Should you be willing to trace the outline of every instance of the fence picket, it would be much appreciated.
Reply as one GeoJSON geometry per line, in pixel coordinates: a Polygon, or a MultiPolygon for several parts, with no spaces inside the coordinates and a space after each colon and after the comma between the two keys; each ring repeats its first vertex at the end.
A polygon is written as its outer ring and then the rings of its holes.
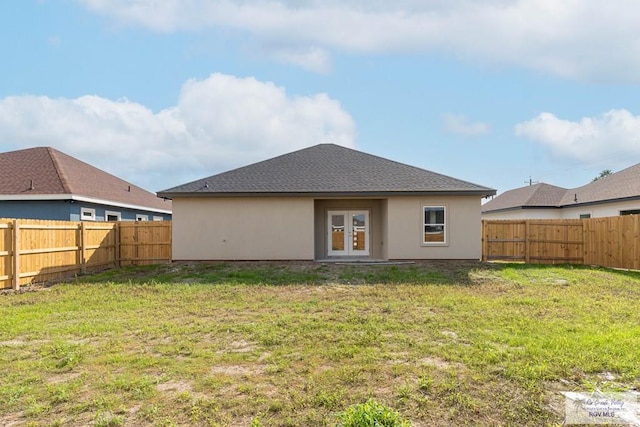
{"type": "Polygon", "coordinates": [[[548,220],[482,220],[482,236],[483,260],[502,260],[549,264],[564,263],[595,265],[606,267],[632,269],[640,269],[640,215],[627,215],[613,217],[578,219],[548,220]]]}
{"type": "Polygon", "coordinates": [[[19,289],[21,285],[51,280],[68,275],[109,267],[119,267],[122,258],[126,259],[126,265],[137,265],[167,262],[171,261],[171,221],[109,222],[102,223],[11,219],[0,219],[0,289],[7,288],[19,289]],[[121,252],[126,251],[119,237],[121,227],[133,231],[138,236],[136,245],[143,245],[144,250],[134,257],[123,257],[121,252]]]}

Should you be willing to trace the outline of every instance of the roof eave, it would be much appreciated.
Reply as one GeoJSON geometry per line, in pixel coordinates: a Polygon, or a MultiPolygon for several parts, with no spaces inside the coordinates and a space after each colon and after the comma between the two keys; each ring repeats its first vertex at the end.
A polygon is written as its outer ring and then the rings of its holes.
{"type": "Polygon", "coordinates": [[[0,196],[0,201],[41,201],[70,200],[89,203],[112,206],[123,208],[168,214],[172,214],[172,210],[163,209],[147,206],[138,205],[108,200],[94,198],[71,194],[45,194],[23,195],[18,195],[4,194],[0,196]]]}
{"type": "Polygon", "coordinates": [[[212,198],[233,197],[355,197],[381,197],[404,196],[477,196],[481,197],[495,195],[497,190],[491,189],[484,189],[480,190],[463,190],[457,191],[453,190],[439,191],[366,191],[352,192],[330,191],[290,192],[161,192],[157,193],[158,197],[170,199],[181,198],[201,198],[208,197],[212,198]]]}
{"type": "Polygon", "coordinates": [[[633,196],[616,198],[610,199],[598,200],[583,202],[578,202],[570,204],[565,204],[561,206],[562,208],[583,207],[581,206],[597,205],[615,203],[623,202],[628,201],[640,200],[640,195],[636,195],[638,196],[633,196]]]}
{"type": "Polygon", "coordinates": [[[486,210],[482,210],[483,214],[504,212],[520,210],[527,210],[532,209],[530,210],[557,209],[561,209],[561,206],[544,206],[546,205],[540,206],[522,206],[513,206],[495,209],[486,210]]]}

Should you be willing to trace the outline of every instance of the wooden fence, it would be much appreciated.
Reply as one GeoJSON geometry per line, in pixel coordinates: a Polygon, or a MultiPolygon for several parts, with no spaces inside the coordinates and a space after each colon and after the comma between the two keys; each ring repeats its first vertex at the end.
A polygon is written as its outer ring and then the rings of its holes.
{"type": "Polygon", "coordinates": [[[640,269],[640,215],[626,215],[613,217],[561,220],[483,220],[482,233],[482,248],[483,260],[502,260],[549,264],[562,263],[593,265],[616,268],[640,269]]]}
{"type": "Polygon", "coordinates": [[[101,269],[130,265],[140,265],[167,262],[171,261],[171,221],[146,222],[78,222],[11,219],[0,219],[0,289],[7,288],[19,289],[21,285],[37,282],[43,282],[70,275],[101,269]]]}

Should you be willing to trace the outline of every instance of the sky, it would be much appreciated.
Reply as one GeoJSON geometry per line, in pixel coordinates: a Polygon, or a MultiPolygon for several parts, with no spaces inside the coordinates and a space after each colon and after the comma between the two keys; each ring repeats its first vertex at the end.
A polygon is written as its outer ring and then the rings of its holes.
{"type": "Polygon", "coordinates": [[[615,172],[640,162],[640,0],[236,0],[7,0],[0,4],[0,152],[47,145],[149,190],[155,192],[319,143],[334,143],[496,189],[499,193],[538,181],[569,188],[585,185],[606,168],[615,172]]]}

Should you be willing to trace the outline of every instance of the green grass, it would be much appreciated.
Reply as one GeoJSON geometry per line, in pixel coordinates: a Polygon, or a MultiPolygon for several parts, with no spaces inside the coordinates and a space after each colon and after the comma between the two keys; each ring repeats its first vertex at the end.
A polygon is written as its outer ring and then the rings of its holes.
{"type": "Polygon", "coordinates": [[[350,409],[374,400],[414,426],[481,425],[560,425],[564,403],[559,391],[599,389],[620,391],[640,386],[640,275],[636,273],[565,266],[488,265],[476,263],[426,262],[393,266],[347,266],[300,263],[175,264],[112,270],[29,292],[0,294],[0,425],[193,426],[336,426],[350,409]]]}

